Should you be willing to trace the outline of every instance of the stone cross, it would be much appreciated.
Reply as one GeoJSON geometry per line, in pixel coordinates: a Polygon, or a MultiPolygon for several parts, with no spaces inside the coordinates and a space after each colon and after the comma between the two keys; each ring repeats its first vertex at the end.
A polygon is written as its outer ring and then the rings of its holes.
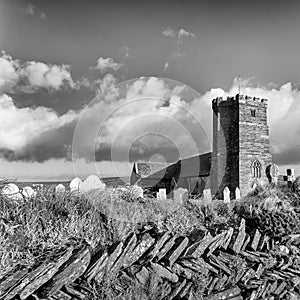
{"type": "Polygon", "coordinates": [[[295,170],[293,169],[287,169],[287,183],[290,188],[293,184],[295,180],[295,170]]]}
{"type": "Polygon", "coordinates": [[[174,200],[177,201],[188,201],[188,190],[183,188],[179,188],[173,191],[174,196],[174,200]]]}
{"type": "Polygon", "coordinates": [[[230,203],[230,191],[228,187],[227,186],[224,188],[223,195],[223,199],[224,203],[230,203]]]}
{"type": "Polygon", "coordinates": [[[241,193],[239,188],[237,187],[236,186],[235,193],[235,199],[238,200],[241,198],[241,193]]]}
{"type": "Polygon", "coordinates": [[[212,200],[211,189],[204,189],[203,192],[203,200],[206,202],[210,203],[212,200]]]}
{"type": "Polygon", "coordinates": [[[157,192],[157,200],[166,200],[167,196],[166,198],[166,189],[164,188],[160,189],[159,188],[159,192],[157,192]]]}

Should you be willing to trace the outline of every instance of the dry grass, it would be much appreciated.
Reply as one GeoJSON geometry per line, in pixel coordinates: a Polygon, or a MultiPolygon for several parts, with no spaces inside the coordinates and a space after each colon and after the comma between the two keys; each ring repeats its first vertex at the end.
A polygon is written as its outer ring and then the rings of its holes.
{"type": "MultiPolygon", "coordinates": [[[[166,230],[184,235],[188,235],[196,229],[211,228],[219,229],[237,224],[241,215],[254,222],[261,220],[266,213],[270,215],[288,216],[291,223],[297,223],[289,229],[283,229],[293,233],[298,232],[300,222],[295,207],[299,202],[299,195],[284,189],[265,187],[239,201],[228,204],[218,201],[197,205],[189,203],[184,204],[173,200],[161,201],[151,198],[139,199],[136,194],[120,189],[108,189],[104,192],[92,191],[84,196],[67,194],[62,197],[53,197],[51,190],[45,190],[38,194],[36,198],[18,205],[4,198],[0,198],[0,275],[14,268],[18,265],[31,266],[42,260],[45,256],[71,244],[85,243],[94,248],[99,245],[107,246],[118,240],[123,240],[130,232],[139,230],[146,225],[150,225],[158,231],[166,230]]],[[[103,294],[111,293],[110,286],[97,291],[103,294]]]]}

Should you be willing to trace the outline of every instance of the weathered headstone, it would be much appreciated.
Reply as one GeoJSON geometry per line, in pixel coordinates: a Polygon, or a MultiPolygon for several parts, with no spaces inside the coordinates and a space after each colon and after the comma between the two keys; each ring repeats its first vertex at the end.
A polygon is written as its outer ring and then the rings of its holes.
{"type": "Polygon", "coordinates": [[[227,186],[224,188],[223,195],[223,199],[224,203],[230,203],[230,191],[228,187],[227,186]]]}
{"type": "Polygon", "coordinates": [[[13,200],[20,201],[18,200],[23,200],[23,197],[17,185],[13,183],[8,183],[10,184],[5,185],[2,190],[2,195],[3,195],[7,198],[13,200]]]}
{"type": "Polygon", "coordinates": [[[279,169],[278,165],[274,164],[272,164],[270,168],[270,171],[271,183],[274,183],[276,186],[278,182],[279,171],[279,169]]]}
{"type": "Polygon", "coordinates": [[[203,200],[206,202],[210,203],[212,200],[211,189],[204,189],[203,192],[203,200]]]}
{"type": "Polygon", "coordinates": [[[82,182],[82,181],[79,177],[75,177],[70,183],[69,188],[70,186],[70,191],[73,192],[77,192],[79,191],[79,187],[82,182]]]}
{"type": "Polygon", "coordinates": [[[84,193],[95,189],[104,191],[106,187],[106,184],[102,182],[98,176],[96,175],[89,175],[84,181],[79,184],[79,192],[84,193]]]}
{"type": "Polygon", "coordinates": [[[56,196],[61,195],[63,195],[65,192],[65,186],[62,184],[58,184],[55,188],[55,194],[56,196]]]}
{"type": "Polygon", "coordinates": [[[167,199],[166,194],[166,189],[164,188],[160,189],[159,188],[159,192],[157,192],[157,200],[165,200],[167,199]]]}
{"type": "Polygon", "coordinates": [[[174,200],[177,201],[188,201],[188,190],[183,188],[179,188],[173,191],[174,196],[174,200]]]}
{"type": "Polygon", "coordinates": [[[237,187],[236,186],[235,193],[235,199],[238,200],[241,198],[241,193],[239,188],[237,187]]]}
{"type": "Polygon", "coordinates": [[[33,198],[35,197],[37,193],[33,188],[29,186],[24,186],[26,187],[22,188],[22,194],[26,200],[27,199],[33,198]]]}

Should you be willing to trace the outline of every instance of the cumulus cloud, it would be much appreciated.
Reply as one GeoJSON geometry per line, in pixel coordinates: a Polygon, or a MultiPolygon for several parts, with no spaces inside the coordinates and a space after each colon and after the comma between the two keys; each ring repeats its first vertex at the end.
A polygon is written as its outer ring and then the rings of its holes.
{"type": "Polygon", "coordinates": [[[63,148],[65,141],[59,138],[62,128],[66,128],[76,120],[77,116],[75,112],[71,111],[61,116],[51,109],[44,107],[39,107],[31,108],[27,107],[23,108],[17,108],[14,104],[13,99],[9,96],[4,94],[0,96],[0,117],[1,121],[0,134],[0,152],[5,159],[12,160],[16,160],[20,159],[29,160],[45,160],[55,156],[54,152],[59,153],[58,148],[54,149],[51,149],[54,144],[57,146],[60,142],[60,148],[63,148]],[[53,154],[49,155],[49,151],[53,150],[53,154]]]}
{"type": "Polygon", "coordinates": [[[114,58],[107,58],[99,57],[97,61],[97,65],[94,67],[92,68],[97,69],[98,69],[102,72],[104,72],[108,69],[111,69],[115,71],[119,70],[123,65],[123,64],[115,62],[113,59],[114,58]]]}
{"type": "Polygon", "coordinates": [[[71,66],[62,64],[63,65],[48,64],[41,62],[30,61],[28,62],[21,62],[20,60],[14,59],[9,55],[3,52],[0,58],[0,94],[7,93],[23,92],[28,93],[32,93],[41,88],[51,91],[56,91],[65,88],[74,88],[75,86],[71,74],[71,66]]]}
{"type": "Polygon", "coordinates": [[[204,129],[191,114],[188,110],[188,104],[179,96],[184,92],[185,86],[173,83],[173,86],[168,86],[163,79],[152,77],[134,80],[114,87],[116,91],[116,97],[107,102],[101,97],[88,108],[79,122],[75,138],[75,147],[79,156],[88,155],[92,160],[96,147],[96,159],[110,159],[120,161],[124,161],[149,158],[154,153],[165,153],[167,161],[173,160],[175,151],[178,159],[178,151],[182,158],[196,153],[200,149],[204,152],[209,151],[210,145],[205,139],[204,129]],[[204,139],[195,140],[193,135],[197,132],[204,139]]]}
{"type": "MultiPolygon", "coordinates": [[[[280,165],[296,164],[300,164],[300,121],[299,117],[300,111],[300,90],[289,82],[280,86],[276,86],[273,84],[267,86],[263,86],[258,84],[254,84],[252,79],[242,79],[236,78],[228,91],[218,88],[212,89],[203,95],[202,99],[209,104],[214,97],[223,97],[232,96],[238,93],[240,88],[241,94],[267,99],[268,99],[268,121],[270,132],[270,137],[271,151],[273,155],[274,162],[280,165]]],[[[192,109],[197,111],[197,101],[194,101],[192,109]]]]}
{"type": "Polygon", "coordinates": [[[141,78],[118,84],[114,76],[108,74],[100,80],[96,89],[97,95],[90,105],[77,112],[70,111],[60,116],[54,111],[46,107],[24,108],[17,108],[11,97],[5,94],[0,97],[0,117],[1,121],[0,136],[0,155],[8,160],[20,160],[43,161],[53,158],[70,158],[71,146],[73,142],[74,159],[81,159],[102,161],[111,160],[121,162],[126,162],[136,160],[148,160],[157,153],[164,157],[166,161],[173,161],[179,157],[186,157],[211,150],[212,118],[211,100],[221,96],[227,97],[237,94],[240,84],[241,94],[269,99],[268,117],[270,129],[271,147],[275,163],[282,164],[300,164],[300,122],[299,118],[300,110],[300,91],[289,82],[279,87],[254,85],[251,80],[235,80],[229,89],[213,88],[201,95],[182,84],[153,77],[149,78],[141,78]]]}

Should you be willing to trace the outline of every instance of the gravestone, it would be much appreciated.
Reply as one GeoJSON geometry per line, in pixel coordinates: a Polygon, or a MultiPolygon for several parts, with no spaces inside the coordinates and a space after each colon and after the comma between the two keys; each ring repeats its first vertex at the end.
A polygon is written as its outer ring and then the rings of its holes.
{"type": "Polygon", "coordinates": [[[75,177],[70,183],[69,185],[71,193],[72,192],[79,192],[79,187],[82,182],[82,181],[79,177],[75,177]]]}
{"type": "Polygon", "coordinates": [[[173,191],[174,196],[174,200],[177,201],[188,201],[188,190],[183,188],[179,188],[173,191]]]}
{"type": "Polygon", "coordinates": [[[26,200],[27,199],[33,198],[35,197],[37,193],[33,188],[29,186],[25,186],[22,190],[22,194],[26,200]]]}
{"type": "Polygon", "coordinates": [[[203,200],[206,202],[210,203],[212,200],[211,189],[204,189],[203,192],[203,200]]]}
{"type": "Polygon", "coordinates": [[[102,191],[105,190],[106,186],[106,184],[102,182],[98,176],[96,175],[89,175],[84,181],[79,184],[79,192],[82,193],[88,192],[88,191],[97,189],[102,191]]]}
{"type": "Polygon", "coordinates": [[[224,188],[223,195],[223,199],[224,203],[230,203],[230,191],[228,187],[227,186],[224,188]]]}
{"type": "Polygon", "coordinates": [[[235,193],[235,199],[238,200],[241,198],[241,193],[239,188],[237,187],[236,186],[235,193]]]}
{"type": "Polygon", "coordinates": [[[167,199],[166,194],[166,189],[164,188],[160,189],[159,188],[159,192],[157,192],[157,200],[165,200],[167,199]]]}
{"type": "Polygon", "coordinates": [[[62,184],[58,184],[55,188],[55,195],[57,195],[55,196],[62,195],[65,193],[65,189],[66,190],[64,185],[62,184]]]}
{"type": "Polygon", "coordinates": [[[270,168],[271,183],[274,183],[276,186],[278,182],[279,173],[279,169],[278,165],[274,164],[272,164],[270,168]]]}
{"type": "Polygon", "coordinates": [[[23,197],[17,185],[13,183],[8,183],[10,184],[5,185],[2,190],[2,195],[3,195],[7,198],[11,200],[14,200],[19,201],[23,200],[23,197]]]}

